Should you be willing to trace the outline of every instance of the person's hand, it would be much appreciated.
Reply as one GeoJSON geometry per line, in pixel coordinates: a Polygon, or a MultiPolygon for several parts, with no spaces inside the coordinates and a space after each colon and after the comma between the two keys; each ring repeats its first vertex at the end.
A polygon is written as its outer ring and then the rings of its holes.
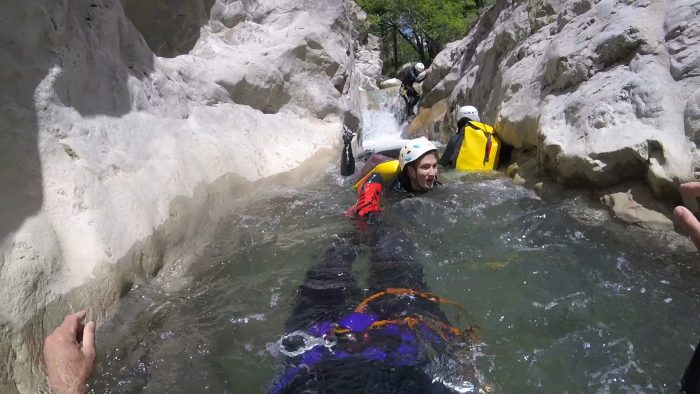
{"type": "MultiPolygon", "coordinates": [[[[699,251],[700,249],[700,223],[690,210],[683,206],[679,206],[675,208],[673,213],[676,220],[689,234],[691,239],[699,251]]],[[[682,195],[687,198],[695,198],[700,197],[700,182],[691,182],[680,185],[680,190],[682,195]]]]}
{"type": "Polygon", "coordinates": [[[346,144],[350,144],[353,138],[353,137],[357,134],[353,132],[346,126],[344,126],[343,136],[342,137],[345,145],[346,144]]]}
{"type": "Polygon", "coordinates": [[[86,382],[92,372],[95,358],[95,348],[94,343],[95,323],[90,321],[83,327],[82,322],[86,315],[86,310],[66,316],[62,324],[53,331],[44,341],[43,354],[49,385],[53,393],[86,393],[86,382]]]}

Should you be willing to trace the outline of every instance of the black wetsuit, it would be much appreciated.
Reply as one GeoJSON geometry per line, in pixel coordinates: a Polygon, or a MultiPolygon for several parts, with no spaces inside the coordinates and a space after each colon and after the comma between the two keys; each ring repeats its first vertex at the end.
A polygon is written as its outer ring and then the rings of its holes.
{"type": "Polygon", "coordinates": [[[438,164],[447,168],[455,168],[460,151],[464,138],[465,133],[464,129],[469,122],[469,118],[461,118],[457,126],[458,132],[451,136],[448,142],[445,150],[441,156],[438,164]]]}
{"type": "Polygon", "coordinates": [[[700,394],[700,342],[696,347],[695,351],[685,371],[681,381],[681,388],[680,393],[685,394],[700,394]]]}
{"type": "Polygon", "coordinates": [[[406,103],[406,110],[409,117],[413,115],[413,110],[414,106],[419,102],[420,96],[414,88],[413,84],[417,82],[420,83],[426,78],[426,74],[421,75],[415,68],[413,65],[408,71],[402,80],[402,88],[405,93],[401,95],[406,103]]]}
{"type": "MultiPolygon", "coordinates": [[[[373,316],[375,320],[418,318],[415,327],[392,323],[376,329],[357,330],[350,339],[339,339],[332,348],[317,346],[300,354],[290,355],[285,362],[285,373],[275,382],[270,391],[276,393],[328,392],[337,393],[451,393],[448,384],[426,372],[431,356],[447,354],[451,348],[469,346],[462,337],[429,328],[426,321],[435,325],[450,324],[438,303],[425,297],[395,297],[387,296],[368,303],[360,317],[373,316]]],[[[342,322],[344,316],[357,317],[356,308],[363,298],[390,288],[409,289],[416,292],[428,291],[421,264],[415,259],[414,245],[405,233],[381,227],[375,212],[360,231],[351,236],[333,240],[309,270],[294,299],[292,313],[285,325],[286,333],[309,333],[317,337],[323,332],[329,332],[332,322],[342,322]],[[352,272],[352,265],[358,254],[357,244],[369,246],[371,251],[366,293],[361,290],[352,272]]],[[[287,351],[293,351],[305,345],[300,335],[291,335],[280,342],[287,351]]],[[[473,363],[460,363],[460,374],[476,384],[473,363]]]]}

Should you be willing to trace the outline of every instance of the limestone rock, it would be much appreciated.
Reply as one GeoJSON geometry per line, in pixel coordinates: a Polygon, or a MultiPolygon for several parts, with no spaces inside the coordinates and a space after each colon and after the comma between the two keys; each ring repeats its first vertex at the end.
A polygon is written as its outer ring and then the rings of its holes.
{"type": "MultiPolygon", "coordinates": [[[[4,189],[0,199],[0,392],[38,392],[42,374],[38,361],[42,336],[69,310],[89,307],[99,319],[139,277],[153,277],[178,259],[185,261],[203,247],[199,240],[215,227],[217,218],[260,182],[322,156],[338,143],[342,125],[359,126],[361,73],[355,69],[359,32],[353,25],[349,1],[311,0],[300,2],[290,0],[238,1],[233,0],[84,2],[71,0],[4,1],[0,29],[0,69],[0,180],[4,189]]],[[[366,72],[376,76],[376,65],[364,60],[366,72]]],[[[369,51],[360,58],[371,59],[369,51]]]]}
{"type": "Polygon", "coordinates": [[[442,100],[427,108],[421,108],[411,122],[405,129],[405,134],[413,138],[414,137],[424,136],[431,140],[440,140],[439,129],[435,128],[435,126],[438,122],[445,118],[447,113],[447,100],[442,100]]]}
{"type": "Polygon", "coordinates": [[[364,76],[366,82],[361,85],[365,90],[377,89],[377,83],[382,77],[382,67],[383,63],[381,60],[379,46],[379,38],[371,34],[366,37],[367,44],[361,46],[356,53],[356,70],[364,76]]]}
{"type": "Polygon", "coordinates": [[[512,178],[519,172],[519,165],[516,163],[511,163],[506,169],[506,175],[512,178]]]}
{"type": "Polygon", "coordinates": [[[693,93],[688,99],[684,112],[684,123],[686,136],[692,140],[696,145],[700,144],[700,87],[693,92],[693,93]]]}
{"type": "Polygon", "coordinates": [[[427,93],[421,102],[422,106],[431,106],[445,96],[445,92],[453,90],[459,78],[456,78],[456,73],[453,74],[450,72],[452,67],[462,54],[463,49],[460,45],[461,41],[456,41],[447,44],[444,50],[437,55],[430,66],[431,73],[426,78],[422,85],[423,90],[427,93]]]}
{"type": "Polygon", "coordinates": [[[355,1],[349,1],[349,13],[353,26],[357,32],[356,40],[359,44],[363,45],[367,44],[368,39],[372,36],[369,34],[370,26],[367,13],[363,9],[357,5],[355,1]]]}
{"type": "MultiPolygon", "coordinates": [[[[189,52],[198,40],[201,27],[209,21],[209,13],[216,0],[195,1],[187,0],[160,0],[152,1],[130,0],[122,0],[122,5],[128,18],[141,33],[150,47],[157,56],[172,57],[189,52]]],[[[235,2],[239,4],[243,2],[235,2]]]]}
{"type": "Polygon", "coordinates": [[[700,40],[700,21],[697,16],[700,12],[700,4],[696,1],[674,1],[669,4],[665,24],[665,34],[664,39],[666,47],[671,57],[671,73],[676,80],[691,78],[697,78],[700,74],[700,51],[698,51],[697,44],[700,40]]]}
{"type": "Polygon", "coordinates": [[[400,87],[402,83],[399,79],[395,78],[391,78],[380,82],[379,85],[381,89],[385,89],[395,87],[400,87]]]}
{"type": "Polygon", "coordinates": [[[424,84],[426,91],[421,107],[429,107],[444,99],[448,100],[447,116],[435,125],[447,136],[453,131],[454,110],[462,105],[474,105],[480,110],[482,120],[493,125],[503,143],[534,152],[541,168],[563,184],[594,187],[605,187],[630,181],[645,181],[658,198],[675,199],[678,182],[692,178],[696,167],[693,153],[698,140],[700,32],[697,1],[689,0],[662,2],[615,0],[537,0],[499,1],[484,12],[465,38],[450,45],[437,56],[432,66],[433,74],[424,84]]]}
{"type": "Polygon", "coordinates": [[[627,223],[636,224],[648,229],[662,231],[672,231],[674,228],[673,222],[666,216],[658,212],[646,208],[634,200],[630,192],[620,192],[606,195],[602,198],[602,202],[611,209],[611,215],[627,223]]]}

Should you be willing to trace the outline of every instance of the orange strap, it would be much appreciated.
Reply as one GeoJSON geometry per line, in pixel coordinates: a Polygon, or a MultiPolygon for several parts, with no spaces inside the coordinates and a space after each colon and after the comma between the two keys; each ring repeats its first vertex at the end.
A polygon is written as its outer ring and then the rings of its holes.
{"type": "MultiPolygon", "coordinates": [[[[405,288],[388,288],[385,290],[377,293],[365,299],[356,307],[355,312],[360,313],[364,313],[369,303],[377,299],[386,295],[403,296],[417,296],[433,302],[446,303],[454,306],[461,310],[467,311],[464,307],[456,302],[449,299],[437,296],[432,293],[405,288]]],[[[398,324],[407,326],[412,329],[422,321],[426,321],[420,316],[409,316],[402,319],[386,320],[381,320],[373,322],[368,329],[376,329],[391,324],[398,324]]],[[[462,334],[459,328],[440,322],[431,321],[425,323],[438,329],[436,331],[445,340],[445,336],[443,332],[447,331],[454,335],[458,336],[462,334]]],[[[479,326],[470,326],[463,334],[473,340],[476,341],[476,332],[479,326]]],[[[350,332],[350,330],[336,326],[332,330],[334,334],[344,334],[350,332]]]]}
{"type": "Polygon", "coordinates": [[[462,310],[466,310],[465,308],[456,302],[442,297],[437,296],[432,293],[405,288],[390,288],[377,293],[365,299],[359,304],[355,310],[355,312],[364,312],[370,302],[386,295],[403,296],[417,296],[433,302],[444,303],[452,305],[462,310]]]}
{"type": "MultiPolygon", "coordinates": [[[[413,328],[424,319],[420,317],[414,316],[410,316],[399,320],[382,320],[374,322],[370,327],[370,329],[379,328],[386,325],[393,324],[407,325],[409,328],[413,328]]],[[[443,338],[442,331],[444,330],[448,331],[454,335],[460,335],[460,330],[456,327],[440,322],[435,322],[439,329],[438,331],[443,338]]]]}

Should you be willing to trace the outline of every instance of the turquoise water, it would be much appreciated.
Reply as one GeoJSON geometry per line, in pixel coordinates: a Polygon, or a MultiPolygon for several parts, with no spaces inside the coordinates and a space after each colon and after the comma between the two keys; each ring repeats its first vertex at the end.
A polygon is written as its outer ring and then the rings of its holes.
{"type": "MultiPolygon", "coordinates": [[[[572,194],[543,200],[499,175],[446,175],[444,188],[420,197],[404,199],[388,196],[382,201],[386,225],[403,228],[415,243],[432,292],[459,302],[471,313],[465,324],[479,325],[478,368],[494,392],[512,393],[547,392],[677,392],[682,372],[700,335],[699,257],[684,240],[627,227],[610,220],[606,213],[588,204],[587,199],[572,194]]],[[[264,391],[282,370],[282,359],[274,346],[281,336],[297,286],[326,243],[335,235],[354,231],[352,223],[342,215],[355,198],[333,166],[322,179],[302,188],[272,188],[239,214],[228,217],[215,239],[187,273],[182,287],[176,290],[156,282],[136,285],[109,321],[98,327],[98,365],[90,384],[92,392],[190,393],[194,392],[251,393],[264,391]]],[[[366,259],[360,256],[354,269],[362,285],[366,271],[366,259]]]]}

